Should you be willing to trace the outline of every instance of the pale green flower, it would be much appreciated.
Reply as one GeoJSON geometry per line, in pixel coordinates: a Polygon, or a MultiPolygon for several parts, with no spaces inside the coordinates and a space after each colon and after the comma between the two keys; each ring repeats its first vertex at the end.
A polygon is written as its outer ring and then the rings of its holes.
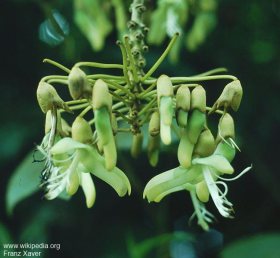
{"type": "Polygon", "coordinates": [[[50,162],[54,165],[50,167],[49,177],[43,184],[46,190],[46,199],[54,199],[65,190],[68,194],[73,195],[78,189],[79,185],[82,187],[86,197],[87,206],[90,207],[94,204],[95,196],[95,188],[91,176],[91,174],[99,178],[109,184],[117,192],[119,196],[123,196],[131,193],[131,187],[128,179],[122,171],[116,167],[109,171],[105,168],[105,160],[97,151],[94,147],[76,141],[71,138],[66,137],[58,141],[50,150],[51,157],[50,162]]]}

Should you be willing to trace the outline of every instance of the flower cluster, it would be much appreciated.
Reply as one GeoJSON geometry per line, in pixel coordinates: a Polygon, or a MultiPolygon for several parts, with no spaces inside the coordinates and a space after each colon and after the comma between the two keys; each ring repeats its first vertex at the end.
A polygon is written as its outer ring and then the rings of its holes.
{"type": "MultiPolygon", "coordinates": [[[[159,160],[161,144],[168,145],[173,143],[172,137],[172,131],[176,132],[179,141],[178,150],[178,167],[159,174],[149,181],[144,190],[144,196],[149,202],[153,201],[158,202],[168,194],[183,190],[190,192],[198,222],[205,229],[209,228],[207,223],[212,221],[213,215],[207,211],[204,205],[211,197],[221,215],[225,217],[232,217],[233,205],[226,198],[228,188],[224,181],[231,180],[221,177],[225,174],[232,174],[234,170],[231,164],[236,152],[234,121],[229,113],[230,109],[237,111],[241,101],[243,92],[240,82],[236,77],[229,75],[216,75],[226,69],[219,68],[198,75],[187,77],[170,77],[166,75],[162,75],[155,79],[152,75],[166,55],[179,35],[175,35],[167,49],[155,64],[148,72],[144,73],[135,62],[137,53],[132,52],[130,39],[125,37],[125,43],[119,43],[123,58],[123,64],[108,64],[92,62],[83,62],[75,64],[71,70],[52,60],[44,60],[63,70],[67,75],[52,75],[42,78],[37,89],[37,97],[40,108],[46,114],[45,135],[41,144],[38,148],[43,154],[46,160],[45,168],[42,172],[42,186],[45,190],[45,197],[52,200],[65,191],[69,196],[75,194],[80,185],[84,192],[87,206],[91,207],[94,203],[96,194],[92,176],[96,176],[111,186],[120,197],[131,193],[131,188],[128,178],[117,166],[117,154],[116,135],[120,133],[128,133],[133,135],[131,153],[133,157],[137,157],[142,150],[142,146],[144,135],[148,135],[147,155],[151,165],[156,166],[159,160]],[[219,80],[222,79],[230,80],[215,103],[210,108],[206,104],[206,92],[202,84],[209,80],[219,80]],[[120,75],[102,74],[85,74],[87,70],[81,67],[93,68],[114,69],[120,71],[120,75]],[[217,137],[214,137],[207,123],[213,113],[220,115],[217,137]],[[60,85],[64,85],[72,98],[65,102],[59,95],[56,89],[60,85]],[[147,134],[144,131],[144,124],[148,124],[147,134]],[[224,187],[224,192],[219,188],[220,184],[224,187]]],[[[246,168],[244,173],[250,169],[246,168]]]]}

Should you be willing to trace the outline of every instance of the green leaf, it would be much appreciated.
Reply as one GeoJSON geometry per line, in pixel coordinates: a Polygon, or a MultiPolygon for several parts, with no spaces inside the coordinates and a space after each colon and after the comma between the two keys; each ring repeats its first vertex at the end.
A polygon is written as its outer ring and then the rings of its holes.
{"type": "Polygon", "coordinates": [[[136,258],[142,258],[147,257],[147,254],[153,250],[155,248],[159,246],[168,244],[169,243],[174,240],[176,240],[193,241],[193,237],[189,234],[182,232],[178,231],[178,232],[162,234],[157,236],[146,239],[139,243],[135,243],[132,237],[133,236],[129,236],[127,240],[127,244],[129,255],[129,257],[136,258]]]}
{"type": "Polygon", "coordinates": [[[221,254],[221,258],[237,258],[235,257],[242,258],[280,258],[279,244],[280,244],[280,233],[272,233],[270,234],[262,234],[249,237],[238,240],[230,244],[223,250],[221,254]]]}
{"type": "Polygon", "coordinates": [[[10,179],[8,185],[6,195],[6,209],[8,214],[12,214],[13,210],[18,203],[24,199],[35,193],[35,192],[39,190],[40,178],[40,173],[44,166],[44,162],[39,162],[33,163],[34,158],[33,157],[33,151],[31,151],[25,158],[22,162],[16,169],[10,179]]]}
{"type": "Polygon", "coordinates": [[[113,27],[107,15],[107,11],[102,1],[98,0],[74,0],[74,15],[76,24],[84,35],[88,40],[94,50],[98,51],[102,49],[104,45],[105,38],[111,31],[113,27]]]}
{"type": "Polygon", "coordinates": [[[12,243],[12,238],[7,228],[1,223],[0,224],[0,244],[2,248],[2,244],[7,243],[12,243]]]}

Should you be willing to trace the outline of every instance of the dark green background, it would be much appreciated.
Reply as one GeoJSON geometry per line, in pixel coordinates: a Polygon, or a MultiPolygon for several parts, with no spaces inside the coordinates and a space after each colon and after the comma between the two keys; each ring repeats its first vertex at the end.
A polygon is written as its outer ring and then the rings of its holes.
{"type": "MultiPolygon", "coordinates": [[[[229,184],[230,189],[229,198],[235,205],[235,220],[227,220],[220,217],[213,204],[209,203],[210,209],[218,217],[218,223],[213,224],[213,231],[207,234],[202,232],[194,223],[190,228],[187,223],[193,211],[189,197],[184,192],[174,194],[158,204],[150,204],[142,200],[141,193],[145,182],[157,173],[173,167],[177,164],[175,145],[162,154],[158,169],[151,169],[144,153],[138,160],[134,160],[124,151],[120,153],[119,166],[128,172],[128,176],[135,172],[140,183],[133,180],[133,191],[131,197],[118,198],[108,186],[96,180],[97,198],[95,206],[91,209],[86,209],[81,191],[68,202],[57,200],[50,202],[43,200],[41,192],[22,202],[16,207],[13,216],[8,216],[5,210],[5,196],[8,181],[16,167],[31,149],[40,142],[43,135],[44,117],[36,103],[36,86],[42,76],[58,72],[56,68],[42,63],[42,59],[48,57],[71,67],[76,61],[84,60],[121,63],[121,56],[118,48],[115,44],[116,32],[107,39],[105,49],[99,53],[94,53],[73,22],[71,1],[51,1],[51,4],[63,14],[70,23],[70,35],[63,44],[53,48],[38,40],[38,26],[45,18],[44,14],[36,1],[20,0],[0,1],[0,56],[1,60],[0,85],[1,92],[0,155],[1,168],[0,183],[0,222],[6,226],[14,242],[61,243],[60,252],[46,252],[44,257],[128,257],[126,241],[131,235],[136,242],[164,233],[180,230],[194,235],[196,256],[177,256],[181,257],[218,257],[220,249],[238,239],[253,235],[280,232],[280,186],[279,164],[280,100],[280,3],[276,0],[249,1],[229,0],[220,2],[218,12],[218,25],[202,47],[195,54],[182,50],[180,61],[176,66],[165,61],[158,72],[173,75],[189,75],[222,66],[228,68],[231,73],[239,78],[244,88],[244,97],[240,110],[234,116],[236,122],[237,140],[242,150],[234,162],[234,166],[238,172],[252,163],[254,169],[242,178],[229,184]]],[[[164,50],[152,46],[146,56],[149,67],[164,50]]],[[[214,99],[224,84],[211,82],[207,91],[210,99],[214,99]]],[[[168,257],[169,244],[164,244],[148,257],[168,257]]],[[[280,257],[280,251],[275,249],[273,255],[265,257],[280,257]]],[[[242,256],[236,253],[237,258],[242,256]]]]}

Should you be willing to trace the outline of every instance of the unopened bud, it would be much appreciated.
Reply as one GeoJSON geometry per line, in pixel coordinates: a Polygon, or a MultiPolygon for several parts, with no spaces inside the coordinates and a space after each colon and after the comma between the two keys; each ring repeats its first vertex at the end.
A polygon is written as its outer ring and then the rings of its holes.
{"type": "Polygon", "coordinates": [[[177,110],[176,111],[176,120],[179,127],[185,128],[187,126],[188,116],[188,112],[185,111],[181,109],[177,110]]]}
{"type": "Polygon", "coordinates": [[[74,66],[69,74],[68,79],[68,85],[70,94],[73,99],[77,99],[81,98],[85,89],[89,87],[88,86],[89,82],[88,81],[85,73],[78,67],[76,67],[74,66]]]}
{"type": "Polygon", "coordinates": [[[143,135],[142,133],[138,133],[140,134],[133,135],[133,137],[131,149],[131,155],[133,158],[137,158],[141,152],[142,150],[143,139],[143,135]]]}
{"type": "Polygon", "coordinates": [[[157,165],[159,157],[160,139],[159,135],[155,136],[150,136],[149,134],[148,140],[147,153],[150,165],[154,167],[157,165]]]}
{"type": "Polygon", "coordinates": [[[215,149],[215,141],[214,137],[209,129],[204,129],[206,130],[202,131],[195,146],[194,150],[194,154],[199,156],[202,157],[210,156],[214,151],[215,149]]]}
{"type": "Polygon", "coordinates": [[[182,135],[179,143],[178,150],[177,154],[178,160],[181,166],[185,168],[189,168],[191,165],[193,151],[194,145],[190,140],[187,133],[186,129],[183,130],[182,135]]]}
{"type": "Polygon", "coordinates": [[[222,138],[227,139],[225,138],[230,138],[234,139],[235,137],[235,132],[234,121],[231,115],[227,113],[226,113],[220,118],[218,126],[218,131],[217,142],[220,142],[222,138]]]}
{"type": "Polygon", "coordinates": [[[191,108],[192,110],[197,109],[204,113],[206,110],[206,93],[203,87],[202,86],[198,86],[193,89],[191,93],[191,108]]]}
{"type": "Polygon", "coordinates": [[[161,75],[157,80],[157,89],[158,103],[160,102],[160,98],[163,97],[172,97],[173,95],[173,86],[170,78],[166,75],[161,75]]]}
{"type": "Polygon", "coordinates": [[[190,91],[188,87],[186,85],[181,85],[177,91],[176,96],[176,110],[182,109],[184,111],[189,111],[190,107],[191,99],[190,95],[190,91]]]}
{"type": "Polygon", "coordinates": [[[151,136],[155,136],[159,134],[160,130],[160,118],[159,113],[160,112],[156,111],[152,114],[149,124],[149,133],[151,136]]]}
{"type": "Polygon", "coordinates": [[[94,110],[101,109],[99,108],[105,107],[109,110],[107,111],[111,111],[112,103],[112,97],[110,93],[107,85],[102,79],[98,79],[95,83],[93,89],[93,93],[92,97],[93,105],[94,110]]]}
{"type": "Polygon", "coordinates": [[[196,192],[197,196],[200,201],[206,203],[204,202],[208,202],[209,198],[209,191],[206,183],[204,180],[196,184],[196,192]]]}
{"type": "Polygon", "coordinates": [[[230,107],[235,111],[237,111],[240,105],[243,94],[243,90],[239,80],[235,80],[226,85],[222,92],[220,96],[214,104],[209,113],[213,113],[216,110],[222,107],[226,108],[230,107]]]}
{"type": "Polygon", "coordinates": [[[78,116],[74,121],[72,125],[72,138],[77,141],[83,143],[89,143],[92,141],[93,137],[93,133],[91,128],[88,122],[83,118],[78,116]]]}
{"type": "Polygon", "coordinates": [[[190,115],[190,116],[187,127],[187,132],[191,143],[196,144],[196,143],[201,132],[204,127],[206,120],[206,114],[197,109],[194,109],[190,115]]]}
{"type": "Polygon", "coordinates": [[[111,113],[111,123],[113,134],[114,135],[116,135],[118,131],[118,125],[116,117],[114,113],[111,113]]]}
{"type": "Polygon", "coordinates": [[[40,107],[43,112],[45,113],[49,110],[60,108],[69,111],[69,109],[65,102],[60,98],[57,92],[53,86],[43,81],[41,81],[38,86],[37,91],[37,99],[40,107]]]}

